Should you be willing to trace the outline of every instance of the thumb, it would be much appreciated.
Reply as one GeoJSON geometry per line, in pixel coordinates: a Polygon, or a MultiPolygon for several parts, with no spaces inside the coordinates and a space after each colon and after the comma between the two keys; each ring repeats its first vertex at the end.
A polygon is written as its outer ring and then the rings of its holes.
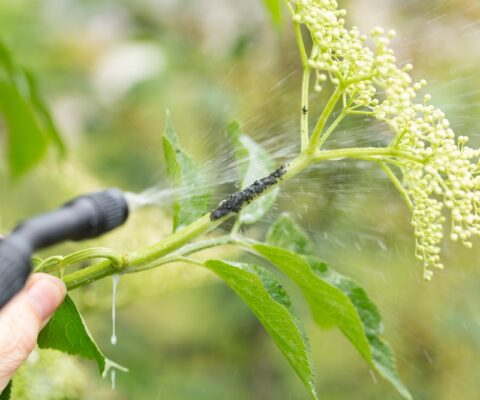
{"type": "Polygon", "coordinates": [[[33,274],[29,280],[25,288],[9,303],[0,312],[0,394],[14,373],[27,358],[36,345],[38,335],[58,306],[63,302],[66,292],[65,284],[58,278],[45,274],[33,274]]]}

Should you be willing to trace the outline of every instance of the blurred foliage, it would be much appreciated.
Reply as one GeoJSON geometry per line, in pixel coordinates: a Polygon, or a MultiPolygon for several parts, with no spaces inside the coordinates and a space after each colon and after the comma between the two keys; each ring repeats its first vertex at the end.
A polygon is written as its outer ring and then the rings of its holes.
{"type": "Polygon", "coordinates": [[[110,390],[101,389],[94,392],[90,391],[88,385],[87,371],[85,367],[81,365],[72,357],[50,350],[35,350],[28,360],[21,368],[15,379],[12,390],[12,398],[29,400],[44,399],[59,400],[85,398],[92,399],[113,399],[110,390]],[[42,374],[38,374],[38,370],[43,370],[42,374]]]}
{"type": "Polygon", "coordinates": [[[262,0],[264,3],[270,15],[273,24],[277,26],[280,26],[282,22],[282,17],[283,5],[284,7],[282,0],[262,0]]]}
{"type": "MultiPolygon", "coordinates": [[[[0,3],[0,37],[14,54],[16,62],[34,72],[70,152],[63,163],[48,155],[42,164],[13,185],[8,168],[5,125],[0,128],[3,157],[0,173],[0,231],[7,232],[23,217],[54,207],[76,194],[112,185],[131,190],[142,190],[151,185],[166,185],[161,135],[166,107],[173,111],[180,140],[196,160],[218,174],[229,172],[233,156],[226,147],[225,126],[234,117],[245,121],[245,128],[281,162],[294,153],[298,135],[299,65],[293,34],[287,20],[280,33],[273,30],[260,0],[163,0],[106,0],[75,2],[70,0],[8,0],[0,3]]],[[[413,255],[413,241],[408,211],[377,168],[361,162],[338,162],[314,168],[281,189],[277,209],[251,228],[251,235],[261,238],[280,212],[288,210],[315,239],[314,253],[367,288],[384,317],[386,337],[399,354],[400,374],[417,399],[477,399],[480,349],[480,274],[478,270],[478,250],[468,251],[455,246],[445,248],[447,270],[437,275],[432,284],[425,284],[413,255]]],[[[55,372],[42,365],[28,362],[21,373],[33,393],[18,398],[59,398],[52,393],[39,397],[43,382],[57,378],[70,382],[76,391],[63,396],[72,399],[251,399],[304,399],[302,386],[247,307],[226,287],[202,269],[178,265],[120,279],[118,346],[110,346],[110,284],[108,280],[72,294],[81,305],[94,336],[109,357],[130,368],[130,373],[117,375],[118,390],[113,391],[97,377],[96,367],[55,354],[56,360],[45,359],[55,372]]],[[[398,30],[395,46],[402,61],[415,64],[414,77],[428,79],[435,104],[446,110],[456,132],[470,135],[477,145],[480,141],[477,131],[480,100],[480,54],[479,5],[471,0],[347,0],[342,3],[363,32],[377,25],[398,30]]],[[[311,319],[305,326],[311,340],[321,395],[327,399],[398,399],[387,383],[376,383],[367,367],[339,333],[318,331],[311,319]]],[[[102,244],[124,252],[154,242],[170,232],[170,216],[157,208],[135,214],[127,226],[101,240],[102,244]]],[[[359,118],[345,125],[334,139],[337,146],[368,145],[382,141],[386,131],[359,118]]],[[[215,201],[236,186],[234,182],[218,185],[215,201]]],[[[294,307],[308,317],[308,308],[298,295],[293,297],[294,307]]],[[[51,254],[74,250],[79,245],[68,244],[47,252],[51,254]]],[[[56,391],[68,390],[58,380],[56,391]]]]}
{"type": "Polygon", "coordinates": [[[200,172],[198,167],[188,154],[184,152],[179,143],[172,123],[170,114],[167,112],[167,117],[165,131],[163,137],[163,145],[165,161],[167,166],[167,172],[175,188],[180,192],[174,195],[175,200],[173,206],[174,211],[173,220],[173,232],[192,223],[209,211],[209,200],[210,196],[208,183],[205,177],[200,172]]]}
{"type": "Polygon", "coordinates": [[[5,121],[8,135],[7,154],[10,173],[14,178],[25,174],[43,158],[50,141],[54,143],[62,155],[66,152],[63,142],[50,114],[39,93],[36,81],[31,73],[16,64],[7,48],[4,44],[0,42],[0,112],[3,116],[5,121]]]}

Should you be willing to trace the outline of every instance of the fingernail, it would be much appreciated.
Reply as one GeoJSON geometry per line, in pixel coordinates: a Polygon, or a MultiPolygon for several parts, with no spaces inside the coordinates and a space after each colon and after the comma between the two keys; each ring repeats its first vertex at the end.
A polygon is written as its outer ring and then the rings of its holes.
{"type": "Polygon", "coordinates": [[[37,314],[42,321],[46,321],[61,303],[65,297],[66,289],[62,281],[52,277],[53,278],[44,278],[35,282],[28,290],[28,296],[31,303],[37,314]]]}

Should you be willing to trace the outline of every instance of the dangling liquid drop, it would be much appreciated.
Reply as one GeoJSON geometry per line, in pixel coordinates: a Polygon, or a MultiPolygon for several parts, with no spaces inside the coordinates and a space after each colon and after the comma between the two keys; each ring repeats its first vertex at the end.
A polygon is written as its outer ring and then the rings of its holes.
{"type": "Polygon", "coordinates": [[[116,371],[117,370],[113,369],[111,371],[111,384],[112,390],[115,390],[116,386],[116,371]]]}
{"type": "Polygon", "coordinates": [[[112,330],[111,343],[112,345],[116,345],[117,343],[116,328],[116,303],[117,291],[119,280],[119,275],[115,275],[113,276],[112,285],[112,330]]]}

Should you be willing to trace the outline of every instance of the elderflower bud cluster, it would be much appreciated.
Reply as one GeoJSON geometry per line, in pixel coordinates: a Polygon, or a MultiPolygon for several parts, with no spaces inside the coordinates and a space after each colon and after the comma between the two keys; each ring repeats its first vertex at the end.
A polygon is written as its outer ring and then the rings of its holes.
{"type": "Polygon", "coordinates": [[[320,89],[323,82],[329,77],[332,83],[343,90],[349,109],[364,111],[388,125],[395,136],[391,147],[410,156],[397,158],[394,163],[400,167],[403,177],[402,184],[412,203],[412,224],[415,230],[416,246],[416,256],[423,263],[426,279],[432,278],[434,268],[443,269],[440,257],[441,245],[447,220],[445,211],[449,211],[451,223],[450,239],[459,241],[468,247],[472,246],[471,237],[480,235],[480,151],[467,146],[468,138],[461,136],[457,138],[443,112],[430,104],[431,96],[427,94],[418,102],[418,94],[426,85],[426,81],[414,82],[409,74],[413,67],[409,64],[399,69],[393,50],[389,48],[390,41],[396,34],[392,31],[385,33],[382,28],[375,28],[370,34],[375,47],[375,52],[366,46],[367,36],[361,35],[356,26],[348,30],[345,25],[346,10],[339,10],[336,0],[293,0],[294,20],[306,26],[312,35],[313,47],[308,66],[317,72],[316,90],[320,89]]]}

